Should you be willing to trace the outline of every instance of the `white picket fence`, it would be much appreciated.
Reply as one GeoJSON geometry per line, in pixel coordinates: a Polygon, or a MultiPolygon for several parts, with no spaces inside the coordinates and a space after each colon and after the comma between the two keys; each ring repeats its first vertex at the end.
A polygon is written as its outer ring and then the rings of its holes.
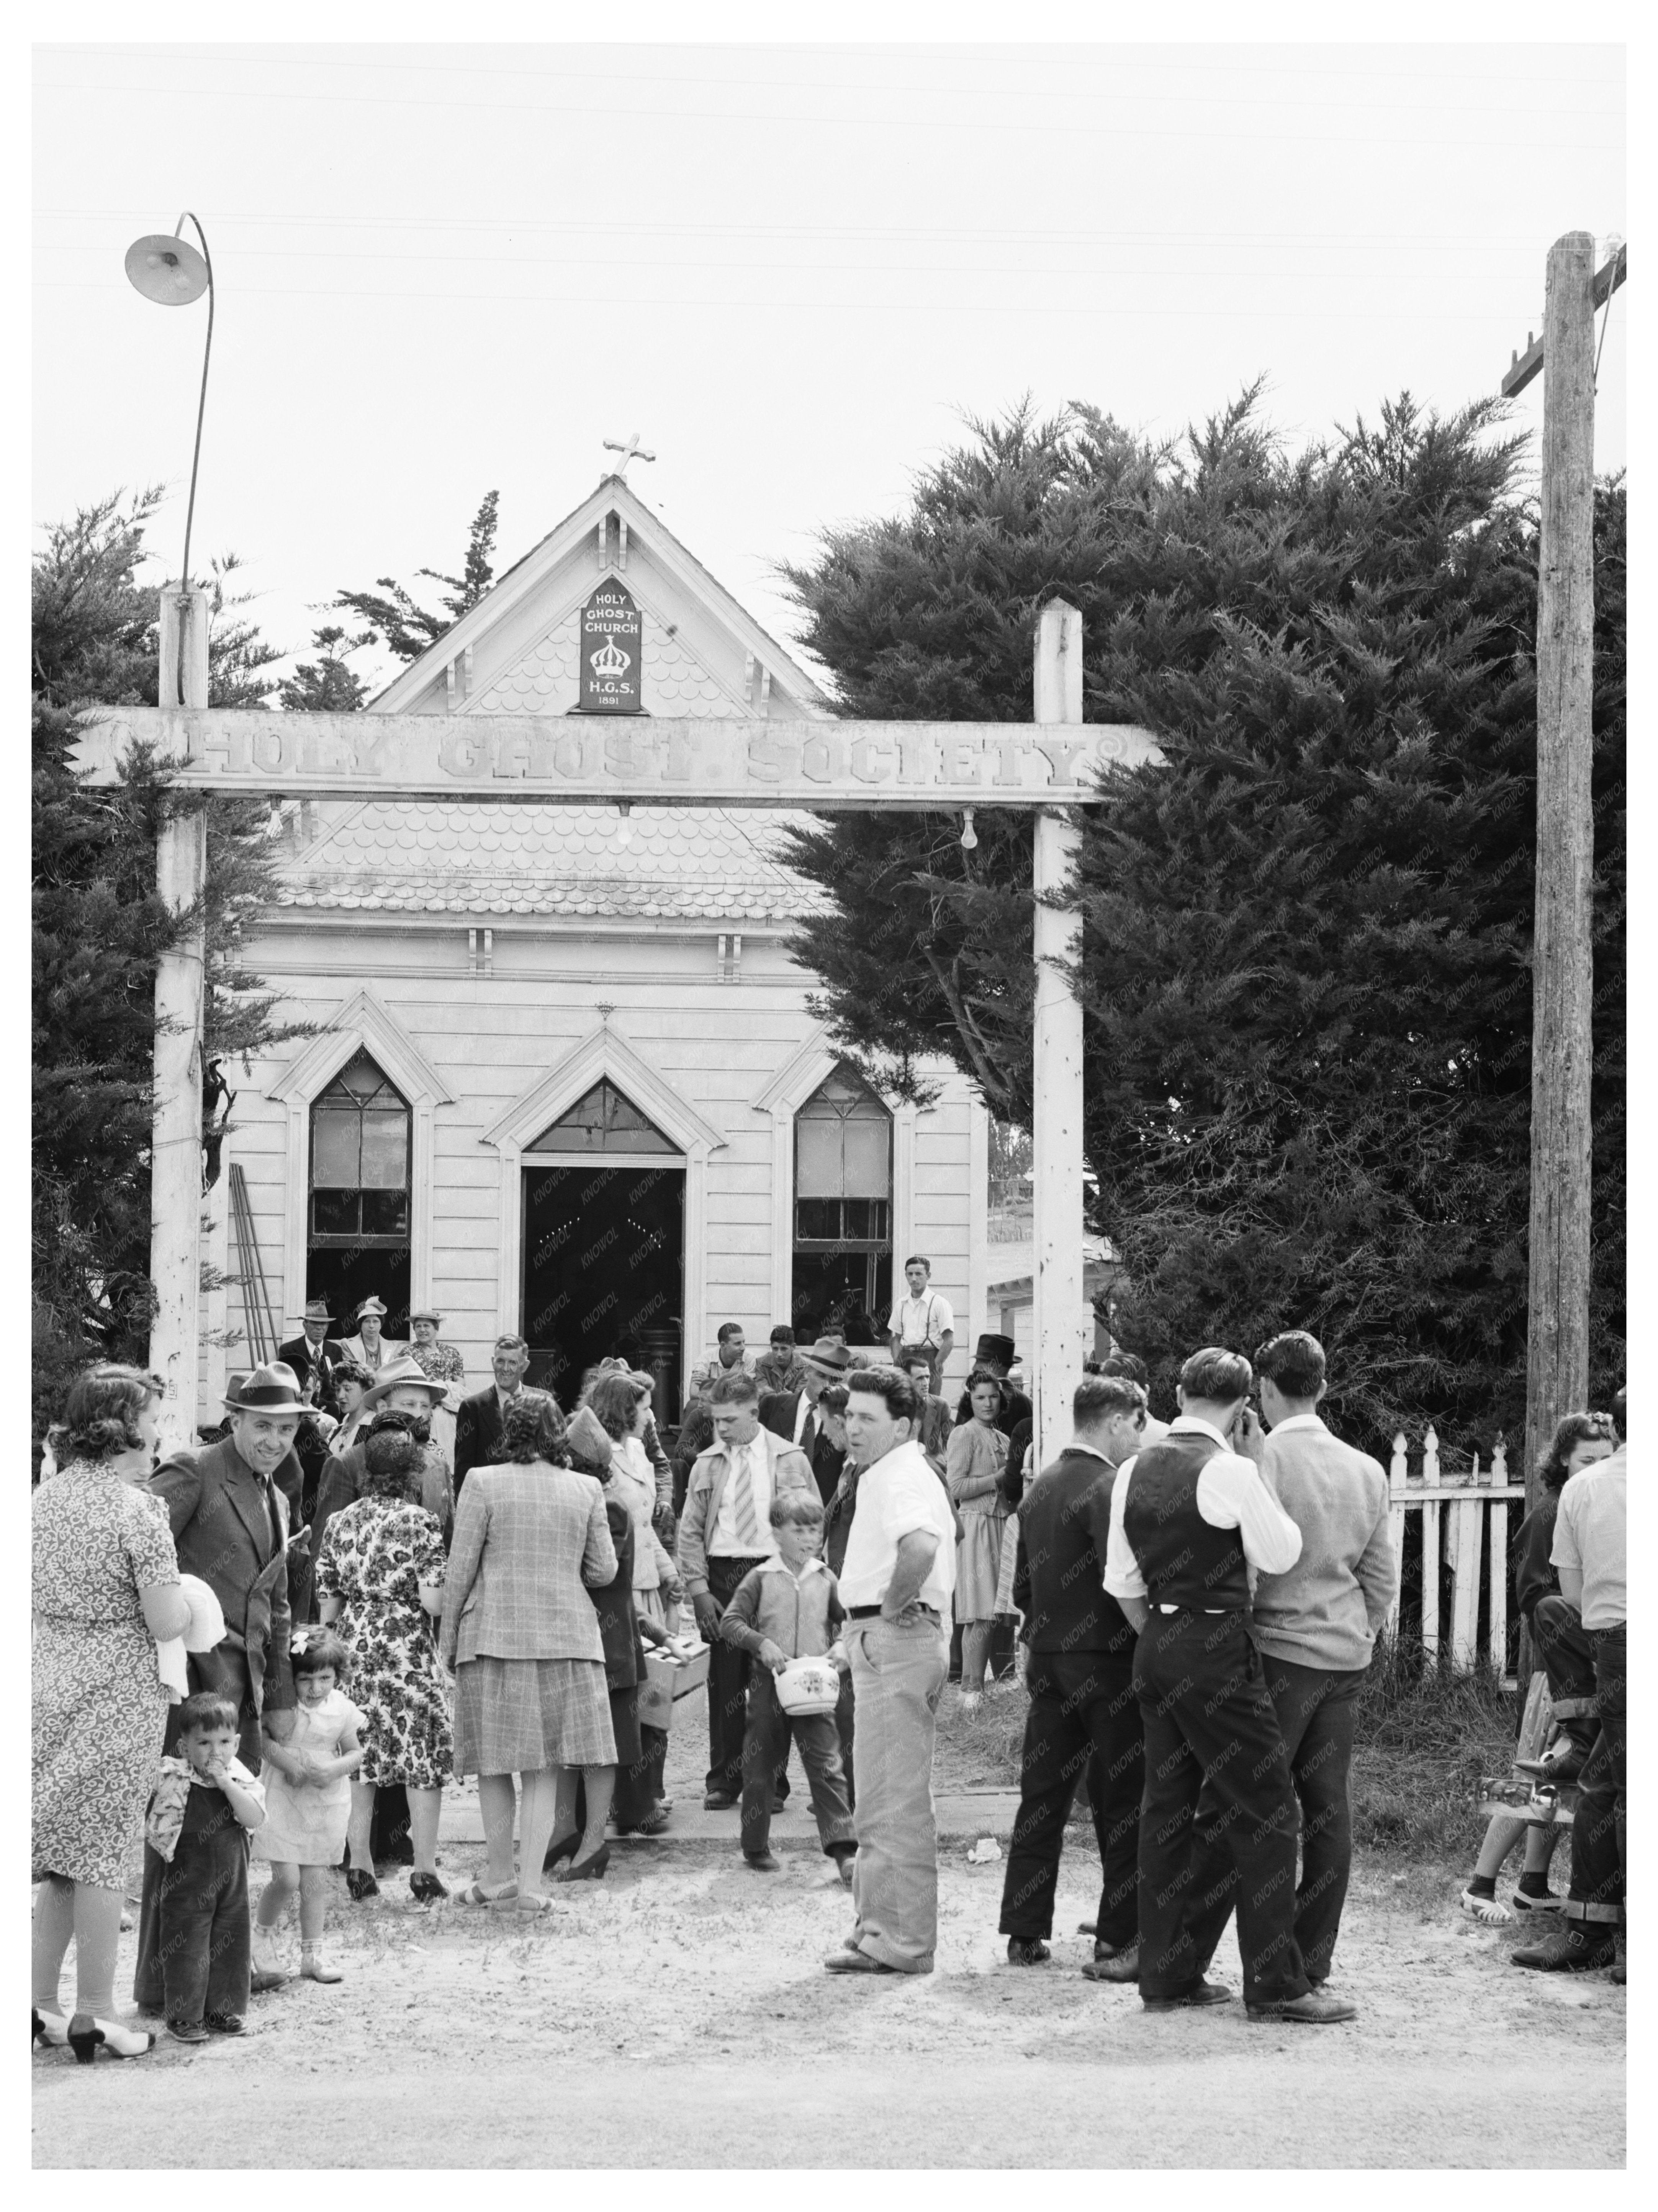
{"type": "MultiPolygon", "coordinates": [[[[1524,1498],[1524,1486],[1509,1483],[1505,1444],[1499,1435],[1489,1467],[1482,1469],[1477,1452],[1467,1472],[1441,1471],[1437,1434],[1430,1425],[1424,1440],[1419,1474],[1410,1472],[1407,1441],[1402,1431],[1394,1438],[1390,1470],[1390,1518],[1395,1559],[1402,1561],[1407,1514],[1422,1513],[1422,1640],[1428,1655],[1438,1655],[1444,1633],[1453,1665],[1471,1668],[1483,1654],[1500,1674],[1506,1671],[1508,1581],[1507,1563],[1507,1501],[1524,1498]],[[1442,1629],[1439,1568],[1442,1559],[1452,1569],[1453,1589],[1448,1627],[1442,1629]],[[1488,1619],[1483,1644],[1479,1632],[1482,1563],[1489,1587],[1488,1619]]],[[[1398,1613],[1397,1601],[1384,1626],[1384,1634],[1394,1632],[1398,1613]]]]}

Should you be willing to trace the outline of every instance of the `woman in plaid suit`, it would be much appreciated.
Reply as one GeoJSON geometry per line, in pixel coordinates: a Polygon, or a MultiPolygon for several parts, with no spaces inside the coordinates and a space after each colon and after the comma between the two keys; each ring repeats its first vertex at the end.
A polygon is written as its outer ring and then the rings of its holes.
{"type": "Polygon", "coordinates": [[[456,1672],[455,1755],[458,1771],[478,1773],[488,1856],[485,1880],[462,1894],[473,1904],[515,1903],[524,1911],[547,1910],[542,1870],[548,1844],[573,1832],[576,1769],[584,1770],[587,1818],[579,1851],[559,1881],[601,1877],[608,1855],[603,1837],[614,1787],[616,1755],[597,1613],[586,1591],[611,1582],[618,1568],[599,1483],[568,1467],[564,1421],[551,1399],[526,1394],[509,1402],[503,1415],[497,1464],[473,1468],[462,1491],[445,1584],[440,1653],[456,1672]],[[522,1778],[519,1874],[513,1875],[515,1775],[522,1778]]]}

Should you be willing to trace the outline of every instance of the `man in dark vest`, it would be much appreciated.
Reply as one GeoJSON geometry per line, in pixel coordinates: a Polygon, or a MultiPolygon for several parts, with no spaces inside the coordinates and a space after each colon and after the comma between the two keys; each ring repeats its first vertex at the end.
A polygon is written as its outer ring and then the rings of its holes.
{"type": "MultiPolygon", "coordinates": [[[[197,1451],[179,1451],[163,1462],[146,1486],[166,1506],[181,1571],[208,1582],[223,1609],[227,1635],[213,1650],[187,1656],[189,1689],[217,1692],[236,1706],[240,1717],[239,1757],[255,1773],[261,1765],[260,1726],[262,1715],[278,1740],[291,1729],[295,1696],[290,1670],[290,1619],[286,1557],[288,1537],[288,1502],[273,1478],[289,1455],[305,1401],[293,1370],[277,1363],[254,1370],[227,1402],[230,1434],[222,1441],[197,1451]]],[[[161,2010],[163,2000],[160,1943],[160,1886],[167,1863],[146,1844],[134,2000],[144,2010],[161,2010]]],[[[164,1749],[174,1752],[177,1732],[170,1716],[164,1749]]],[[[256,1990],[286,1978],[254,1975],[256,1990]]]]}
{"type": "Polygon", "coordinates": [[[1295,1934],[1298,1814],[1286,1749],[1246,1618],[1253,1572],[1284,1573],[1300,1556],[1301,1532],[1272,1499],[1253,1455],[1262,1449],[1260,1425],[1248,1406],[1254,1371],[1242,1355],[1208,1346],[1186,1360],[1178,1393],[1181,1411],[1166,1438],[1123,1464],[1113,1486],[1104,1586],[1139,1632],[1133,1674],[1144,1721],[1145,1777],[1139,1848],[1139,1987],[1146,2009],[1160,2011],[1226,2002],[1231,1992],[1204,1978],[1235,1899],[1249,2017],[1325,2024],[1353,2018],[1355,2007],[1311,1989],[1295,1934]]]}
{"type": "Polygon", "coordinates": [[[1021,1762],[1021,1796],[1005,1879],[999,1926],[1011,1964],[1046,1961],[1065,1827],[1078,1785],[1085,1776],[1103,1878],[1095,1929],[1095,1962],[1121,1960],[1132,1972],[1136,1954],[1138,1836],[1143,1778],[1142,1722],[1133,1680],[1135,1632],[1102,1584],[1115,1468],[1135,1451],[1145,1417],[1145,1394],[1132,1381],[1084,1376],[1072,1395],[1072,1440],[1027,1490],[1018,1511],[1012,1600],[1022,1613],[1029,1706],[1021,1762]]]}

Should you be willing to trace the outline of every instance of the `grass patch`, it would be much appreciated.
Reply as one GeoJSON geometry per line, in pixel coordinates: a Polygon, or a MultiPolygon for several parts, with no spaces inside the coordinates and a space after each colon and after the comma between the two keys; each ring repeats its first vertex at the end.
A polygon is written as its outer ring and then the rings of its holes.
{"type": "MultiPolygon", "coordinates": [[[[1476,1804],[1481,1776],[1507,1773],[1515,1752],[1515,1698],[1489,1668],[1462,1674],[1427,1663],[1419,1644],[1402,1641],[1377,1653],[1361,1690],[1351,1784],[1355,1843],[1394,1859],[1457,1862],[1477,1850],[1486,1824],[1476,1804]]],[[[1017,1790],[1027,1700],[1022,1687],[1011,1683],[985,1698],[977,1715],[963,1715],[955,1686],[947,1690],[938,1716],[934,1788],[945,1792],[988,1787],[1017,1790]]]]}

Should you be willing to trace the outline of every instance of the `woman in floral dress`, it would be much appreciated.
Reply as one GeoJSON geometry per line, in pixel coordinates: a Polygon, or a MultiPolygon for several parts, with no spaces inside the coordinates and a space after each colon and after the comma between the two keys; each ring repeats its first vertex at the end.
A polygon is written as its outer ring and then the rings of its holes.
{"type": "Polygon", "coordinates": [[[107,1366],[82,1375],[70,1389],[64,1428],[52,1433],[57,1467],[33,1498],[32,1858],[39,1883],[33,1941],[33,2035],[52,2045],[73,2041],[77,2057],[89,2061],[99,2046],[123,2058],[148,2050],[155,2039],[117,2019],[112,1987],[128,1864],[161,1759],[168,1700],[158,1673],[157,1642],[181,1635],[189,1618],[167,1515],[161,1502],[137,1486],[149,1473],[157,1438],[155,1383],[138,1370],[107,1366]],[[58,1997],[61,1966],[71,1937],[76,1942],[76,2009],[66,2018],[58,1997]]]}
{"type": "Polygon", "coordinates": [[[407,1789],[415,1862],[410,1888],[421,1902],[448,1895],[434,1869],[442,1789],[452,1776],[452,1741],[448,1690],[438,1656],[433,1619],[441,1612],[445,1558],[441,1525],[420,1503],[421,1453],[404,1430],[390,1426],[372,1431],[365,1446],[364,1493],[330,1518],[315,1581],[322,1622],[337,1627],[352,1653],[352,1696],[364,1713],[362,1765],[352,1788],[348,1885],[354,1899],[377,1893],[369,1842],[376,1790],[400,1783],[407,1789]]]}

